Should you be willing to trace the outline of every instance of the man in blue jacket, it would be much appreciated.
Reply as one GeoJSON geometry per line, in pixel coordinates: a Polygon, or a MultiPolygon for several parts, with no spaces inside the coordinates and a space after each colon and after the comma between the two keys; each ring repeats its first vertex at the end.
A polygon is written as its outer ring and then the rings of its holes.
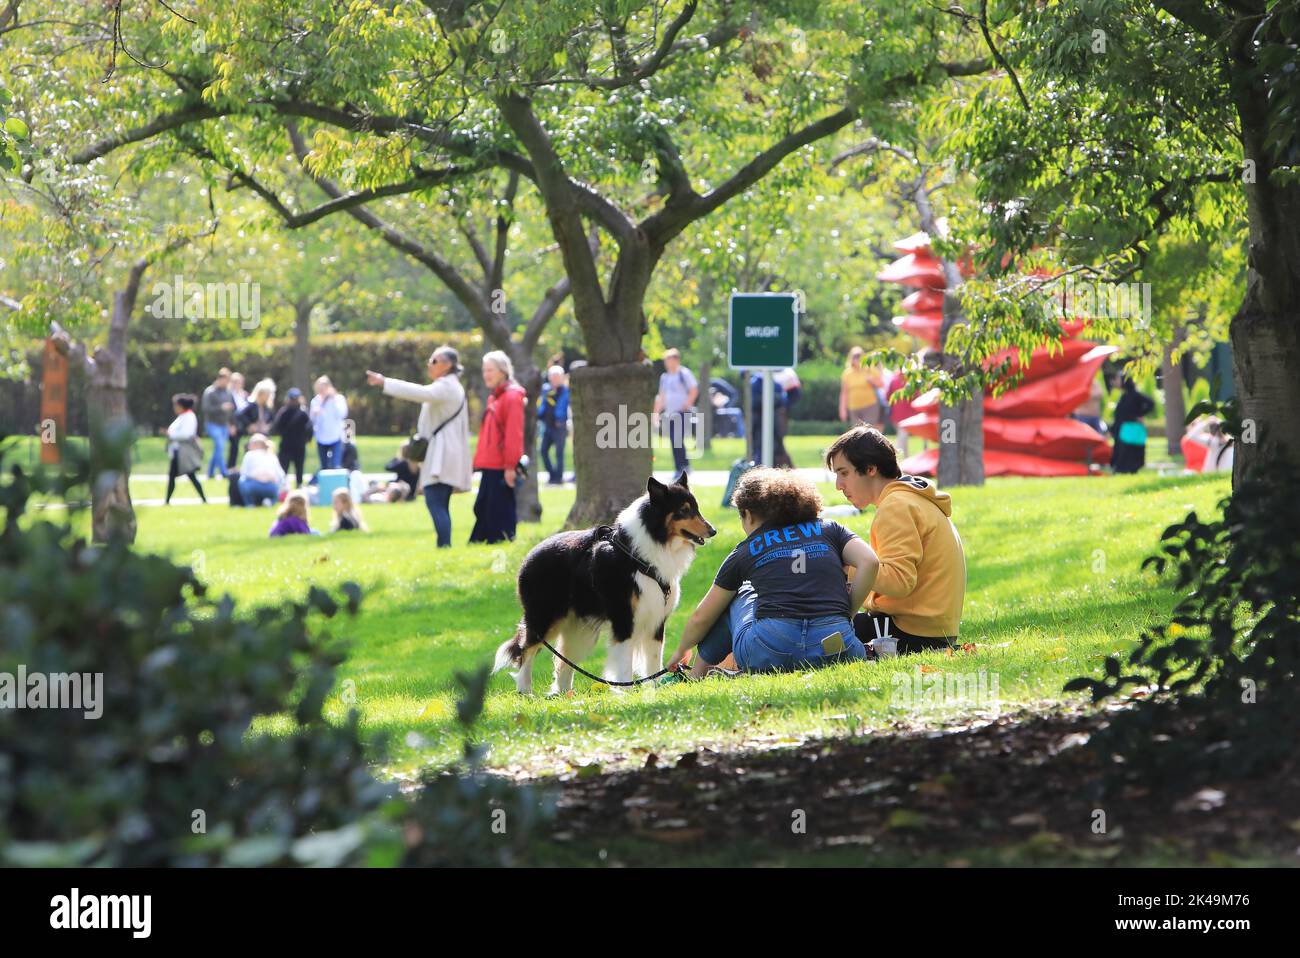
{"type": "Polygon", "coordinates": [[[564,454],[568,430],[569,388],[565,383],[566,375],[563,367],[556,365],[548,369],[548,380],[543,386],[538,401],[537,412],[538,422],[541,429],[541,455],[543,463],[549,474],[548,485],[559,485],[563,483],[564,454]],[[556,451],[554,461],[550,455],[552,448],[556,451]]]}

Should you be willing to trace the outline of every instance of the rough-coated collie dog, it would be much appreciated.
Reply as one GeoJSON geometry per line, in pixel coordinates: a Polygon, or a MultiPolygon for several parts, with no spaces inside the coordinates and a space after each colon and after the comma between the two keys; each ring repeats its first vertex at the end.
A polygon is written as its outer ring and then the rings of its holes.
{"type": "MultiPolygon", "coordinates": [[[[613,526],[553,534],[530,551],[521,566],[516,587],[524,614],[514,636],[498,647],[494,671],[514,667],[517,687],[520,693],[531,693],[533,661],[544,639],[575,663],[590,654],[606,624],[611,636],[604,674],[610,681],[625,682],[652,674],[662,667],[664,624],[680,600],[679,582],[694,558],[696,548],[717,532],[702,515],[684,472],[668,486],[651,477],[645,494],[623,510],[613,526]]],[[[572,688],[574,670],[556,658],[552,694],[564,694],[572,688]]]]}

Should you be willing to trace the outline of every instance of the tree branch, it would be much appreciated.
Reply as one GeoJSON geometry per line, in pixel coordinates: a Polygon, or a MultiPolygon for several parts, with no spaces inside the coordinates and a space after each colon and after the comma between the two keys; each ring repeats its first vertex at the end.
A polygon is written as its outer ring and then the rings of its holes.
{"type": "Polygon", "coordinates": [[[696,194],[689,202],[669,205],[644,220],[640,225],[654,247],[661,248],[692,222],[710,213],[757,182],[788,155],[805,146],[842,129],[856,118],[856,110],[846,107],[791,133],[755,157],[716,188],[703,195],[696,194]]]}
{"type": "MultiPolygon", "coordinates": [[[[492,311],[486,298],[452,263],[417,240],[394,227],[364,206],[352,206],[345,209],[349,216],[378,233],[385,243],[411,257],[431,271],[464,306],[489,339],[500,348],[508,349],[510,345],[510,331],[502,317],[492,311]]],[[[305,173],[329,196],[338,197],[343,193],[339,187],[326,177],[311,172],[307,164],[308,149],[296,125],[287,122],[286,126],[294,154],[305,173]]]]}
{"type": "Polygon", "coordinates": [[[148,123],[99,140],[83,150],[73,154],[71,160],[74,164],[83,165],[108,154],[124,146],[151,138],[159,134],[197,122],[230,115],[235,112],[234,108],[216,108],[203,103],[198,103],[159,116],[148,123]]]}
{"type": "Polygon", "coordinates": [[[1215,15],[1209,6],[1197,0],[1156,0],[1156,6],[1206,38],[1216,40],[1223,38],[1231,28],[1231,23],[1215,15]]]}
{"type": "Polygon", "coordinates": [[[980,0],[980,9],[978,21],[987,46],[996,61],[1007,73],[1018,96],[1027,113],[1031,113],[1032,109],[1014,70],[995,45],[988,23],[987,10],[987,0],[980,0]]]}
{"type": "MultiPolygon", "coordinates": [[[[605,303],[593,256],[586,238],[573,182],[567,175],[548,135],[537,118],[528,99],[518,94],[507,94],[497,98],[498,106],[504,118],[528,153],[536,170],[536,183],[543,197],[552,229],[559,244],[580,321],[603,315],[605,303]]],[[[627,229],[620,232],[630,233],[632,224],[628,220],[627,229]]]]}
{"type": "MultiPolygon", "coordinates": [[[[507,249],[510,220],[503,211],[498,211],[493,260],[487,277],[490,290],[502,288],[504,279],[504,262],[507,249]]],[[[511,170],[503,200],[507,209],[513,210],[513,205],[517,194],[519,174],[511,170]]]]}

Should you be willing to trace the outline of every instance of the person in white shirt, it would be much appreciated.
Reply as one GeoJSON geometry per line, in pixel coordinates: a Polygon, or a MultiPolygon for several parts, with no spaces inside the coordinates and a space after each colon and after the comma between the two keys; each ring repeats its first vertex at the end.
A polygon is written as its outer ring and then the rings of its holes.
{"type": "Polygon", "coordinates": [[[259,433],[250,438],[239,472],[239,490],[245,506],[258,506],[264,502],[273,505],[277,502],[280,489],[285,479],[285,473],[266,436],[259,433]]]}
{"type": "Polygon", "coordinates": [[[665,371],[660,377],[658,392],[654,401],[653,411],[668,431],[674,459],[674,471],[679,474],[690,470],[686,448],[687,431],[693,423],[693,408],[699,393],[698,383],[691,370],[682,365],[680,351],[672,347],[664,353],[663,359],[665,371]]]}
{"type": "Polygon", "coordinates": [[[168,439],[166,449],[169,459],[169,470],[165,504],[169,504],[174,491],[177,477],[181,475],[187,475],[205,504],[207,500],[202,486],[197,477],[197,471],[203,467],[203,451],[198,439],[198,419],[195,413],[196,397],[191,394],[178,394],[173,397],[173,407],[176,417],[167,430],[168,439]]]}
{"type": "Polygon", "coordinates": [[[341,468],[343,446],[348,409],[346,399],[335,389],[328,376],[320,376],[314,384],[316,394],[310,404],[309,413],[312,423],[322,469],[341,468]]]}
{"type": "Polygon", "coordinates": [[[452,493],[469,491],[471,484],[472,468],[469,447],[469,422],[465,391],[459,379],[462,370],[456,349],[442,345],[428,358],[427,367],[430,383],[422,385],[395,379],[370,370],[366,373],[369,384],[381,387],[386,395],[422,404],[415,435],[428,441],[428,447],[420,466],[417,491],[422,490],[435,528],[438,548],[450,547],[452,530],[449,504],[452,493]]]}

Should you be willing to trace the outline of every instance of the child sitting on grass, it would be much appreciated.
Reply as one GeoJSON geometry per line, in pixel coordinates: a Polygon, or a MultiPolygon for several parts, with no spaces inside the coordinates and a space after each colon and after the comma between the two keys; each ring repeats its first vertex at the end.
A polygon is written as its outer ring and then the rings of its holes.
{"type": "Polygon", "coordinates": [[[341,488],[333,492],[332,502],[334,514],[330,531],[368,531],[365,524],[349,490],[341,488]]]}
{"type": "Polygon", "coordinates": [[[848,616],[861,605],[874,583],[880,563],[872,549],[852,532],[832,520],[819,518],[823,503],[814,483],[791,471],[759,467],[743,474],[732,497],[746,535],[722,564],[713,585],[689,619],[667,668],[676,671],[692,648],[699,647],[690,677],[700,678],[732,653],[739,668],[750,672],[785,671],[866,658],[865,648],[854,632],[848,616]],[[846,586],[844,566],[855,568],[851,589],[846,586]]]}
{"type": "Polygon", "coordinates": [[[309,527],[308,498],[303,490],[295,490],[288,494],[270,530],[269,537],[276,537],[297,534],[320,534],[309,527]]]}

